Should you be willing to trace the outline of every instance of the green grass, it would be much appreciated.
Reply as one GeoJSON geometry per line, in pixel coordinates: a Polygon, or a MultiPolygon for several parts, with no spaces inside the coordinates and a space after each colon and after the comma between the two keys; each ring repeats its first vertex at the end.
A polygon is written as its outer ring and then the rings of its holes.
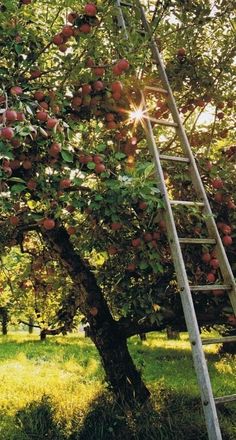
{"type": "MultiPolygon", "coordinates": [[[[152,400],[142,408],[137,407],[134,411],[118,405],[104,383],[103,372],[96,350],[89,339],[73,335],[65,337],[53,337],[42,343],[38,340],[38,336],[28,336],[13,334],[6,337],[0,337],[0,440],[158,440],[207,440],[199,399],[199,394],[192,362],[190,348],[186,334],[182,334],[180,341],[168,341],[164,332],[148,335],[147,341],[142,343],[136,336],[129,343],[131,353],[147,384],[152,393],[152,400]]],[[[235,356],[220,357],[217,353],[217,345],[206,348],[211,378],[215,395],[231,394],[236,392],[236,367],[235,356]]],[[[236,440],[236,404],[228,404],[218,408],[224,440],[236,440]]]]}

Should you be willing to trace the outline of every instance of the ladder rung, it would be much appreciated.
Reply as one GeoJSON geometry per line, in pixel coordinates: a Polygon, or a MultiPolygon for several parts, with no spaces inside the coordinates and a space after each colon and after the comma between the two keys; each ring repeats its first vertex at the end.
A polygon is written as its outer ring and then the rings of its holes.
{"type": "Polygon", "coordinates": [[[196,202],[188,201],[174,200],[170,200],[170,204],[173,205],[178,205],[195,206],[204,206],[204,203],[202,202],[196,202]]]}
{"type": "Polygon", "coordinates": [[[230,342],[236,342],[236,334],[235,336],[231,336],[218,338],[202,339],[202,343],[203,345],[218,344],[230,342]]]}
{"type": "Polygon", "coordinates": [[[129,7],[133,8],[133,5],[129,3],[124,2],[120,2],[121,7],[122,6],[129,7]]]}
{"type": "Polygon", "coordinates": [[[216,244],[216,240],[212,238],[179,238],[179,242],[185,244],[183,243],[190,244],[216,244]]]}
{"type": "Polygon", "coordinates": [[[167,160],[179,162],[189,163],[191,161],[188,158],[175,156],[161,155],[160,154],[160,159],[165,160],[167,160]]]}
{"type": "Polygon", "coordinates": [[[236,401],[236,394],[232,394],[234,395],[230,395],[221,397],[214,398],[216,404],[218,404],[230,402],[236,401]]]}
{"type": "Polygon", "coordinates": [[[157,119],[152,117],[148,115],[148,118],[152,121],[160,125],[174,127],[176,128],[179,125],[173,122],[168,121],[164,119],[157,119]]]}
{"type": "Polygon", "coordinates": [[[145,86],[144,89],[151,90],[151,91],[155,91],[162,94],[168,95],[168,91],[166,89],[159,87],[149,86],[145,86]]]}
{"type": "Polygon", "coordinates": [[[232,286],[230,285],[216,285],[210,284],[208,285],[197,285],[191,286],[190,284],[190,290],[193,291],[202,291],[223,290],[231,290],[232,288],[232,286]]]}

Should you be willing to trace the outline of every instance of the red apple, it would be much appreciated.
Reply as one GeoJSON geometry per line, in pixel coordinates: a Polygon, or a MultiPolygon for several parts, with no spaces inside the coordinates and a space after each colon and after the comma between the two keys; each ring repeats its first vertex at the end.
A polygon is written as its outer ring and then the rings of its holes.
{"type": "Polygon", "coordinates": [[[97,11],[97,10],[96,6],[92,3],[89,3],[85,5],[84,9],[84,13],[87,15],[92,17],[96,15],[97,11]]]}
{"type": "Polygon", "coordinates": [[[30,179],[27,183],[27,188],[31,190],[35,190],[37,186],[37,182],[32,179],[30,179]]]}
{"type": "Polygon", "coordinates": [[[111,228],[113,231],[117,231],[121,229],[122,228],[122,224],[117,222],[115,222],[111,224],[111,228]]]}
{"type": "Polygon", "coordinates": [[[16,216],[12,215],[9,219],[9,221],[12,226],[16,226],[20,223],[20,219],[16,216]]]}
{"type": "Polygon", "coordinates": [[[65,25],[62,30],[62,35],[66,37],[70,37],[73,36],[74,32],[74,31],[73,27],[69,25],[65,25]]]}
{"type": "Polygon", "coordinates": [[[211,283],[215,282],[216,278],[215,274],[211,272],[207,274],[207,282],[211,283]]]}
{"type": "Polygon", "coordinates": [[[29,160],[27,159],[23,161],[22,166],[25,170],[28,170],[32,168],[32,162],[29,160]]]}
{"type": "Polygon", "coordinates": [[[7,120],[8,121],[13,122],[17,120],[17,112],[13,110],[8,109],[7,111],[6,109],[5,116],[7,120]]]}
{"type": "Polygon", "coordinates": [[[111,84],[111,88],[112,92],[117,93],[121,93],[123,89],[123,86],[121,82],[120,81],[116,81],[111,84]]]}
{"type": "Polygon", "coordinates": [[[220,178],[216,178],[212,180],[212,185],[214,189],[219,189],[223,188],[224,184],[222,180],[220,178]]]}
{"type": "Polygon", "coordinates": [[[57,125],[59,121],[57,120],[59,119],[53,118],[48,118],[47,121],[47,125],[46,123],[47,128],[52,129],[57,125]]]}
{"type": "Polygon", "coordinates": [[[60,34],[56,34],[53,38],[53,40],[52,40],[55,45],[59,46],[63,44],[64,43],[63,36],[60,34]]]}
{"type": "Polygon", "coordinates": [[[214,269],[218,269],[220,264],[219,265],[219,260],[215,258],[214,258],[210,260],[210,266],[214,269]]]}
{"type": "Polygon", "coordinates": [[[137,239],[133,239],[132,242],[132,246],[135,247],[140,247],[142,242],[141,243],[141,239],[139,238],[135,238],[137,239]]]}
{"type": "Polygon", "coordinates": [[[43,101],[45,97],[45,95],[43,91],[38,90],[38,91],[35,92],[34,97],[37,101],[43,101]]]}
{"type": "Polygon", "coordinates": [[[224,246],[228,246],[232,245],[233,241],[232,237],[228,235],[225,235],[222,239],[222,241],[224,245],[224,246]]]}
{"type": "Polygon", "coordinates": [[[58,155],[61,151],[61,145],[58,143],[52,143],[48,151],[51,156],[55,158],[55,157],[59,156],[58,155]]]}
{"type": "Polygon", "coordinates": [[[70,187],[71,185],[71,180],[69,179],[62,179],[59,183],[60,190],[61,189],[65,189],[70,187]]]}
{"type": "Polygon", "coordinates": [[[42,223],[43,227],[47,230],[51,230],[55,228],[55,221],[53,219],[47,218],[45,219],[44,219],[42,223]]]}
{"type": "Polygon", "coordinates": [[[11,140],[14,136],[14,132],[12,128],[8,127],[3,127],[5,128],[2,128],[1,132],[1,136],[6,139],[9,140],[11,140]]]}
{"type": "Polygon", "coordinates": [[[127,271],[132,272],[134,272],[136,269],[136,264],[134,263],[129,263],[127,267],[127,271]]]}
{"type": "Polygon", "coordinates": [[[19,86],[13,86],[12,88],[11,86],[10,93],[13,95],[21,95],[23,93],[23,89],[19,86]]]}
{"type": "Polygon", "coordinates": [[[40,121],[44,122],[47,121],[48,118],[48,114],[46,112],[42,111],[38,111],[36,114],[36,118],[40,121]]]}
{"type": "Polygon", "coordinates": [[[95,172],[98,174],[102,173],[106,171],[106,168],[104,164],[102,163],[97,163],[95,167],[95,172]]]}
{"type": "Polygon", "coordinates": [[[117,65],[119,69],[123,71],[124,70],[128,70],[129,68],[129,64],[128,60],[124,59],[122,59],[118,61],[117,65]]]}
{"type": "Polygon", "coordinates": [[[91,26],[89,24],[85,23],[83,24],[79,27],[79,31],[82,33],[86,33],[84,34],[90,33],[91,29],[91,26]]]}
{"type": "Polygon", "coordinates": [[[76,228],[72,226],[69,226],[67,229],[67,233],[70,235],[75,235],[76,233],[76,228]]]}
{"type": "Polygon", "coordinates": [[[207,264],[211,261],[212,258],[209,252],[205,252],[205,254],[204,252],[201,258],[204,263],[207,264]]]}

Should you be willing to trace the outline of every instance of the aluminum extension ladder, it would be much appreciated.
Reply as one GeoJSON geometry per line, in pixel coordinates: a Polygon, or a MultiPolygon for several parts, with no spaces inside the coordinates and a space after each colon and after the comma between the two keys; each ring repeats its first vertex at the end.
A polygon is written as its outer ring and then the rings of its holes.
{"type": "MultiPolygon", "coordinates": [[[[202,345],[236,341],[236,337],[223,337],[215,339],[201,339],[192,297],[192,292],[208,291],[220,289],[227,291],[235,316],[236,314],[236,286],[234,277],[212,213],[210,205],[187,137],[176,104],[157,45],[153,39],[150,26],[147,20],[144,8],[139,0],[135,0],[129,3],[116,0],[117,14],[117,22],[125,37],[128,41],[129,36],[122,8],[129,8],[136,9],[140,15],[141,22],[152,53],[153,61],[157,66],[163,89],[159,87],[150,88],[165,95],[167,103],[173,118],[173,123],[165,120],[156,120],[159,125],[166,125],[174,127],[185,157],[168,156],[160,154],[157,147],[151,123],[149,117],[145,118],[143,125],[146,133],[147,141],[155,163],[158,186],[162,194],[164,205],[164,216],[166,224],[168,239],[175,268],[185,319],[191,345],[194,364],[201,396],[202,403],[209,440],[222,440],[221,432],[216,408],[217,404],[236,400],[236,394],[229,396],[214,398],[205,356],[202,345]],[[223,280],[222,285],[190,285],[187,275],[182,251],[181,244],[214,244],[223,280]],[[198,200],[192,202],[188,201],[170,200],[164,178],[162,166],[162,161],[173,161],[185,164],[188,168],[198,200]],[[173,209],[176,205],[193,206],[201,207],[209,236],[209,238],[179,238],[177,232],[173,213],[173,209]]],[[[143,96],[144,108],[145,109],[144,94],[143,96]]]]}

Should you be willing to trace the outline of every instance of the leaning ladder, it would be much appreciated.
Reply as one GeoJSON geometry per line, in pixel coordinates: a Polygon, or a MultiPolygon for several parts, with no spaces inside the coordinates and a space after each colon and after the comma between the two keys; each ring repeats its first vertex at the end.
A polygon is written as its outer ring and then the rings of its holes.
{"type": "MultiPolygon", "coordinates": [[[[165,95],[174,122],[169,122],[165,120],[156,120],[158,124],[174,127],[185,157],[168,156],[160,154],[157,147],[151,123],[149,118],[145,118],[144,127],[149,147],[154,159],[158,183],[164,202],[164,216],[166,224],[168,238],[176,273],[185,319],[191,345],[194,364],[198,381],[209,440],[222,440],[221,432],[215,404],[230,402],[236,399],[236,394],[229,396],[214,398],[203,347],[206,344],[236,341],[236,337],[223,337],[215,339],[201,339],[191,292],[210,291],[219,289],[227,291],[235,316],[236,314],[236,286],[233,274],[213,216],[209,202],[197,167],[195,159],[185,132],[167,76],[163,62],[156,44],[152,37],[151,29],[147,20],[144,8],[138,0],[128,3],[117,0],[116,4],[118,12],[118,24],[124,33],[124,37],[128,40],[128,32],[123,12],[123,7],[138,8],[143,28],[152,52],[153,61],[157,67],[163,88],[157,87],[150,87],[150,89],[165,95]],[[214,244],[223,280],[222,285],[190,285],[187,275],[182,251],[181,244],[214,244]],[[189,201],[170,200],[164,178],[162,162],[175,161],[188,165],[192,183],[197,195],[198,201],[189,202],[189,201]],[[173,213],[173,209],[176,205],[193,206],[201,207],[209,238],[179,238],[177,232],[173,213]]],[[[142,94],[143,104],[145,106],[144,94],[142,94]]]]}

